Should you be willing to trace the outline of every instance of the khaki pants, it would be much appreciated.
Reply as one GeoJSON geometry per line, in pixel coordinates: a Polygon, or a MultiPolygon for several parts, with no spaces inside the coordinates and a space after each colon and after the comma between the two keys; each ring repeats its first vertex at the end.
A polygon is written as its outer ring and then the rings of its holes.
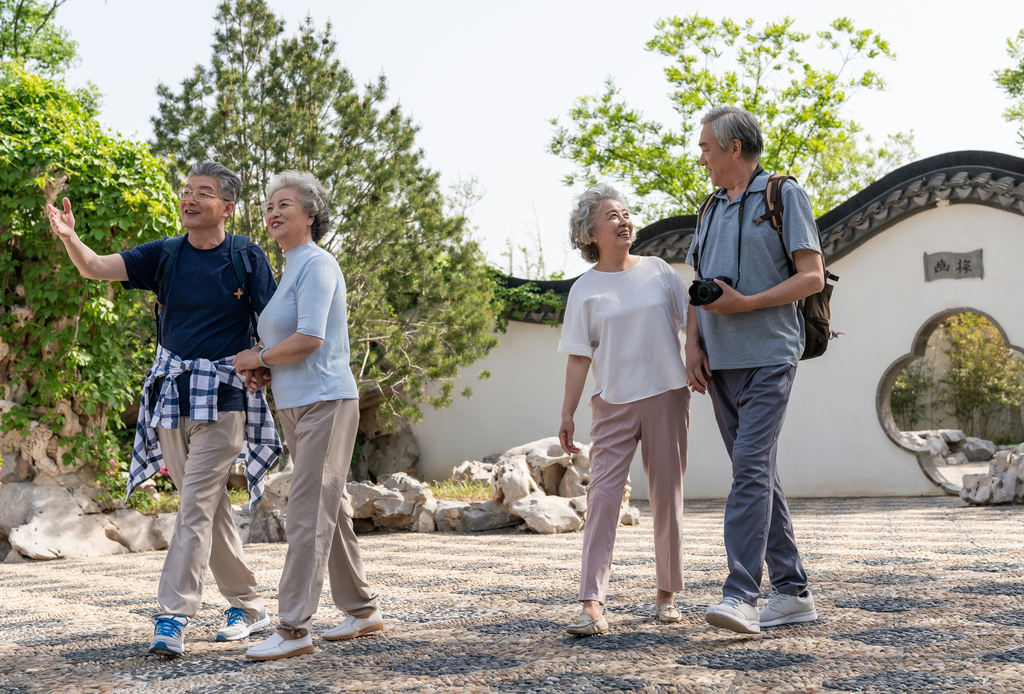
{"type": "Polygon", "coordinates": [[[288,548],[279,588],[279,614],[283,635],[287,638],[298,638],[308,633],[312,617],[319,605],[325,571],[329,571],[332,597],[339,610],[360,617],[368,616],[376,608],[377,596],[367,582],[345,489],[359,421],[358,399],[320,401],[304,406],[277,410],[283,435],[288,445],[294,468],[290,487],[287,515],[288,548]]]}
{"type": "Polygon", "coordinates": [[[614,543],[624,489],[638,441],[640,442],[644,470],[648,478],[649,498],[653,519],[657,590],[676,592],[683,590],[683,478],[686,467],[687,437],[689,422],[689,391],[684,387],[641,400],[623,404],[609,404],[596,394],[592,400],[593,417],[591,430],[592,448],[590,454],[591,482],[588,488],[579,601],[594,600],[604,603],[608,589],[614,543]]]}
{"type": "Polygon", "coordinates": [[[158,600],[162,614],[194,616],[202,601],[202,593],[208,568],[212,571],[221,593],[233,607],[242,608],[250,618],[257,616],[263,611],[263,602],[257,591],[256,578],[245,562],[243,548],[234,522],[226,485],[231,468],[243,446],[246,417],[244,412],[220,412],[217,422],[192,423],[188,416],[180,416],[178,429],[156,428],[166,468],[180,493],[180,508],[159,583],[158,600]]]}

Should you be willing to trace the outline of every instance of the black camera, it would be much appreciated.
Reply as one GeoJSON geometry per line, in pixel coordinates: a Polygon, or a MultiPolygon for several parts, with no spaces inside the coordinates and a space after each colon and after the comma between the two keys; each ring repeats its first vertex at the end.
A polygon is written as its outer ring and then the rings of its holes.
{"type": "Polygon", "coordinates": [[[695,306],[700,306],[712,303],[720,297],[723,293],[722,288],[718,286],[714,280],[720,280],[730,286],[734,286],[731,278],[724,276],[719,276],[712,279],[699,278],[694,280],[688,291],[690,298],[690,303],[695,306]]]}

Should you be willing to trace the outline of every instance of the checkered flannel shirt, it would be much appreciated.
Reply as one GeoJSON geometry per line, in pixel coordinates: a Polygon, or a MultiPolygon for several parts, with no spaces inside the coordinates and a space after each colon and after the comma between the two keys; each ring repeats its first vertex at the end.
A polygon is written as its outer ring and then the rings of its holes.
{"type": "MultiPolygon", "coordinates": [[[[158,472],[164,465],[156,428],[178,429],[181,404],[175,377],[191,371],[189,400],[191,421],[196,422],[216,422],[218,417],[217,396],[219,383],[245,390],[244,381],[232,366],[233,357],[212,361],[205,359],[183,360],[158,344],[154,363],[145,380],[127,487],[126,500],[137,487],[158,472]],[[155,382],[162,377],[163,381],[158,394],[155,382]]],[[[279,456],[283,448],[262,390],[250,395],[247,390],[245,442],[236,462],[244,463],[245,476],[248,482],[251,510],[263,497],[263,477],[279,456]]]]}

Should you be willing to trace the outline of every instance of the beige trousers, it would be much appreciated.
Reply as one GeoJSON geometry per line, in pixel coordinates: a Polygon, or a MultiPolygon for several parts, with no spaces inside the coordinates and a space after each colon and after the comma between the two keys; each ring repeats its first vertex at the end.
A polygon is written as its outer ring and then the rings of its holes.
{"type": "Polygon", "coordinates": [[[244,412],[220,412],[217,422],[192,422],[188,416],[179,417],[179,429],[156,428],[166,468],[180,494],[180,505],[174,530],[159,582],[158,600],[162,614],[193,617],[201,604],[207,569],[211,569],[221,593],[233,607],[240,607],[252,618],[263,611],[263,602],[257,591],[256,577],[246,564],[241,541],[234,523],[226,485],[231,468],[243,446],[246,417],[244,412]]]}
{"type": "Polygon", "coordinates": [[[367,582],[356,535],[353,530],[350,505],[346,495],[346,484],[359,423],[358,399],[320,401],[309,405],[278,410],[279,421],[292,458],[294,468],[290,487],[287,514],[287,532],[288,548],[279,587],[278,608],[282,635],[288,638],[297,638],[308,634],[312,616],[319,606],[325,571],[329,571],[332,597],[339,610],[360,617],[368,616],[376,607],[378,598],[367,582]]]}
{"type": "Polygon", "coordinates": [[[591,400],[593,416],[591,431],[592,448],[590,454],[591,482],[587,491],[587,511],[584,535],[579,601],[596,600],[603,604],[607,595],[614,543],[624,489],[638,441],[640,442],[644,471],[648,478],[649,496],[653,519],[656,584],[658,590],[676,592],[683,590],[683,477],[686,467],[687,437],[689,422],[689,391],[684,387],[634,402],[623,404],[609,404],[596,394],[591,400]]]}

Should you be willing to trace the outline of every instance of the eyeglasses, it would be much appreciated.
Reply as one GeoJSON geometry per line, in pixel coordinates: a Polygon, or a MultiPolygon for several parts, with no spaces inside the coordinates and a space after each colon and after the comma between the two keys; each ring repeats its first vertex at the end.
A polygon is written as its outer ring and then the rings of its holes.
{"type": "Polygon", "coordinates": [[[178,192],[179,199],[186,202],[190,196],[197,202],[206,202],[215,199],[222,200],[230,202],[231,201],[206,191],[194,191],[185,187],[178,192]]]}

